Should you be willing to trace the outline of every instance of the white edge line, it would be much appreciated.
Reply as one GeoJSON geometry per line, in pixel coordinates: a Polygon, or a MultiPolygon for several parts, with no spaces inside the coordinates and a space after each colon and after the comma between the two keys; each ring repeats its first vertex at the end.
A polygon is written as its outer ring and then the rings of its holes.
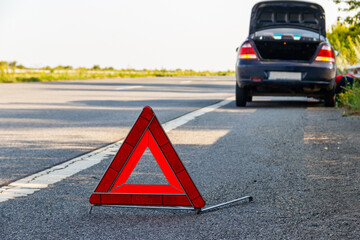
{"type": "MultiPolygon", "coordinates": [[[[106,158],[115,156],[123,141],[122,140],[96,150],[52,167],[13,182],[5,186],[0,188],[0,202],[2,202],[19,197],[24,197],[49,186],[50,184],[54,184],[81,171],[91,167],[99,163],[106,158]]],[[[189,113],[163,124],[162,125],[165,131],[168,132],[177,128],[200,116],[213,111],[229,103],[234,100],[234,97],[230,97],[220,102],[197,110],[189,113]]]]}

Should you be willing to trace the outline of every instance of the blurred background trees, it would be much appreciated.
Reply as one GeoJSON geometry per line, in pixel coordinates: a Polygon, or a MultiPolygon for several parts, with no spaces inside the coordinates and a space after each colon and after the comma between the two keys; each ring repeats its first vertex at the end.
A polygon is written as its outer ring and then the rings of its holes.
{"type": "Polygon", "coordinates": [[[360,0],[345,0],[347,1],[334,0],[335,3],[339,4],[339,11],[345,13],[349,13],[350,15],[344,18],[339,17],[337,24],[332,26],[331,30],[327,34],[327,36],[334,49],[340,52],[336,58],[337,62],[337,67],[339,72],[343,72],[350,65],[360,64],[360,4],[360,0]]]}

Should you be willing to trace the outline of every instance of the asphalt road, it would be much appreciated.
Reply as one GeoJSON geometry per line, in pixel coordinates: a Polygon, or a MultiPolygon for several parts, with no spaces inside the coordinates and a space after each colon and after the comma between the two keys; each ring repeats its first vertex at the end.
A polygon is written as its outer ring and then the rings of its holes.
{"type": "MultiPolygon", "coordinates": [[[[357,239],[360,235],[359,167],[360,153],[360,118],[344,118],[340,109],[323,107],[323,103],[303,98],[282,98],[258,97],[245,108],[237,108],[233,102],[200,116],[167,133],[192,178],[209,206],[247,195],[253,196],[254,201],[250,203],[239,203],[209,212],[197,215],[190,211],[128,209],[97,207],[89,214],[89,197],[111,161],[111,157],[104,157],[100,163],[29,195],[0,202],[0,239],[213,239],[357,239]]],[[[124,138],[144,106],[150,104],[162,124],[204,107],[214,104],[234,95],[234,77],[198,77],[193,78],[155,78],[98,80],[0,85],[0,186],[5,187],[17,180],[89,152],[124,138]]],[[[163,183],[161,171],[148,155],[139,162],[130,180],[134,182],[163,183]]]]}

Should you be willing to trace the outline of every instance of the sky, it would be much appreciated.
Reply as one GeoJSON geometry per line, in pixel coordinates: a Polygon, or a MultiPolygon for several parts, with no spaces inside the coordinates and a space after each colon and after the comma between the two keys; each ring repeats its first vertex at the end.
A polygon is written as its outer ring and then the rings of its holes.
{"type": "MultiPolygon", "coordinates": [[[[70,65],[74,67],[91,67],[96,64],[104,67],[145,69],[185,69],[219,71],[234,70],[236,57],[235,49],[244,41],[248,34],[251,8],[257,0],[116,0],[0,0],[0,61],[15,61],[27,67],[37,67],[65,65],[70,65]]],[[[338,7],[331,0],[313,0],[325,8],[327,27],[334,25],[339,14],[338,7]]]]}

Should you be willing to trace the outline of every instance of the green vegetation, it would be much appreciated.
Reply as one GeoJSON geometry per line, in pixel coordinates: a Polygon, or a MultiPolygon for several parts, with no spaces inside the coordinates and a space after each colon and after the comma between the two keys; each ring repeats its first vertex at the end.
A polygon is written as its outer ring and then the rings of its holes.
{"type": "MultiPolygon", "coordinates": [[[[339,22],[332,27],[331,31],[327,35],[330,42],[334,48],[339,53],[336,57],[336,61],[338,70],[338,74],[346,73],[346,69],[351,65],[360,64],[360,10],[360,0],[349,0],[345,1],[335,0],[333,1],[338,4],[342,3],[344,7],[338,9],[343,12],[353,12],[354,16],[349,16],[343,19],[338,18],[339,22]]],[[[344,108],[351,114],[360,114],[360,85],[359,81],[354,81],[354,85],[345,87],[343,92],[337,96],[337,105],[344,108]]]]}
{"type": "Polygon", "coordinates": [[[360,26],[350,25],[350,26],[340,23],[335,24],[337,25],[332,26],[331,32],[327,34],[329,40],[334,49],[338,51],[338,56],[336,56],[337,67],[340,73],[342,73],[346,70],[348,66],[358,64],[360,64],[360,26]]]}
{"type": "Polygon", "coordinates": [[[101,68],[99,65],[94,65],[91,69],[83,68],[77,68],[75,69],[71,66],[58,66],[54,68],[48,67],[49,66],[39,69],[32,69],[26,68],[22,65],[19,65],[15,62],[10,62],[0,61],[0,82],[4,83],[19,82],[34,82],[47,81],[70,80],[90,79],[113,78],[124,78],[147,77],[161,77],[184,76],[234,76],[234,71],[219,71],[217,72],[205,71],[183,70],[179,69],[173,70],[159,69],[152,70],[142,69],[144,70],[126,69],[116,70],[112,67],[101,68]]]}
{"type": "Polygon", "coordinates": [[[344,87],[345,91],[339,94],[338,99],[338,104],[339,104],[345,108],[350,114],[359,114],[360,112],[360,83],[356,82],[352,85],[354,86],[350,86],[344,87]]]}
{"type": "MultiPolygon", "coordinates": [[[[351,65],[360,64],[360,26],[351,25],[347,26],[339,23],[332,27],[332,32],[328,34],[328,38],[334,49],[340,53],[336,57],[336,61],[338,70],[338,74],[346,73],[347,68],[351,65]]],[[[340,93],[337,97],[337,105],[344,108],[347,114],[360,114],[360,86],[359,81],[355,80],[353,86],[348,86],[344,88],[344,92],[340,93]]]]}
{"type": "Polygon", "coordinates": [[[338,23],[332,27],[331,31],[326,34],[330,42],[334,49],[338,51],[338,55],[336,58],[337,67],[340,73],[344,73],[347,67],[351,65],[360,64],[360,11],[356,11],[360,8],[360,0],[348,0],[344,1],[338,0],[332,0],[338,4],[342,4],[348,7],[340,8],[339,7],[339,11],[346,12],[350,12],[354,11],[355,16],[349,16],[344,19],[338,18],[338,23]]]}

